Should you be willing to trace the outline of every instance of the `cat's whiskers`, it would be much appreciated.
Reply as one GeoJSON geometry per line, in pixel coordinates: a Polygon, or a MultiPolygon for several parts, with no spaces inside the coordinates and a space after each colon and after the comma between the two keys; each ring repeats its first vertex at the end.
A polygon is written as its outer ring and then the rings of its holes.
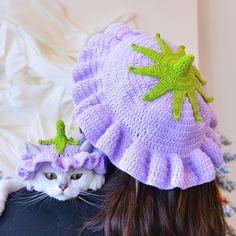
{"type": "Polygon", "coordinates": [[[34,192],[31,194],[32,193],[25,194],[18,192],[17,192],[13,195],[12,200],[14,200],[14,201],[19,199],[20,198],[22,200],[26,200],[30,199],[29,200],[40,197],[41,196],[45,195],[45,193],[41,192],[34,192]]]}
{"type": "Polygon", "coordinates": [[[44,199],[48,197],[45,193],[39,193],[35,194],[31,196],[26,197],[18,199],[16,197],[15,202],[15,203],[24,205],[28,204],[26,205],[32,205],[43,200],[44,199]],[[18,201],[19,200],[21,201],[18,201]]]}
{"type": "Polygon", "coordinates": [[[76,198],[74,198],[73,197],[72,202],[76,207],[78,206],[78,202],[76,198]]]}
{"type": "Polygon", "coordinates": [[[24,200],[25,199],[17,199],[11,203],[14,204],[18,204],[24,206],[30,206],[37,203],[41,201],[48,196],[44,195],[41,195],[43,196],[38,196],[34,198],[30,199],[32,200],[28,199],[24,200]]]}
{"type": "Polygon", "coordinates": [[[76,197],[78,198],[86,203],[91,205],[97,208],[101,208],[102,207],[98,204],[92,203],[86,200],[80,196],[76,197]]]}
{"type": "Polygon", "coordinates": [[[30,200],[23,201],[19,202],[21,201],[17,202],[18,203],[25,205],[27,204],[28,205],[32,205],[37,203],[41,201],[47,197],[45,196],[41,196],[30,200]]]}
{"type": "Polygon", "coordinates": [[[53,199],[51,196],[49,202],[48,206],[49,208],[51,204],[53,200],[53,199]]]}
{"type": "Polygon", "coordinates": [[[43,192],[39,192],[33,191],[35,192],[29,192],[25,193],[21,191],[17,191],[19,192],[15,192],[13,196],[14,197],[29,197],[41,194],[43,194],[43,192]]]}
{"type": "Polygon", "coordinates": [[[89,192],[81,191],[80,190],[80,194],[84,196],[91,196],[100,198],[103,197],[104,198],[105,197],[109,197],[110,194],[98,194],[89,192]]]}
{"type": "Polygon", "coordinates": [[[88,195],[95,196],[100,196],[97,194],[93,193],[84,191],[80,191],[80,194],[88,195]]]}
{"type": "Polygon", "coordinates": [[[38,210],[39,213],[41,209],[45,204],[45,207],[50,200],[50,198],[47,194],[46,197],[43,199],[41,204],[38,210]]]}
{"type": "Polygon", "coordinates": [[[34,193],[30,195],[28,194],[24,194],[26,195],[22,194],[14,195],[14,197],[18,198],[19,197],[25,199],[30,199],[41,196],[45,195],[45,193],[41,192],[34,192],[34,193]]]}

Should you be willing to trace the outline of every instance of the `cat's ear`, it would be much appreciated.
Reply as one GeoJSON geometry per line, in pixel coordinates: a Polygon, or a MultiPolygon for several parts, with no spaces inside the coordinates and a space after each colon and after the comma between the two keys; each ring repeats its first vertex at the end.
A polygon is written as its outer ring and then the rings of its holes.
{"type": "Polygon", "coordinates": [[[88,153],[92,152],[93,148],[92,144],[87,140],[83,142],[79,150],[81,152],[90,152],[88,153]]]}
{"type": "Polygon", "coordinates": [[[40,148],[37,146],[31,143],[27,142],[26,144],[25,142],[25,149],[27,153],[28,154],[32,156],[34,156],[38,154],[39,152],[40,154],[40,148]]]}

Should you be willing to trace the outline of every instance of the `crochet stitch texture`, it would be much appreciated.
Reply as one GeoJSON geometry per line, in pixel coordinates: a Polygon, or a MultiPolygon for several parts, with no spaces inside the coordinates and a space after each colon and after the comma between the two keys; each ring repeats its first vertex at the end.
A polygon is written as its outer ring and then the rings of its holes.
{"type": "MultiPolygon", "coordinates": [[[[131,45],[138,45],[162,53],[162,49],[156,39],[141,31],[132,30],[119,22],[108,27],[104,33],[95,35],[90,39],[86,48],[80,52],[77,63],[73,69],[73,79],[74,83],[72,94],[77,122],[90,142],[105,153],[115,166],[143,183],[163,189],[171,189],[177,187],[184,189],[212,181],[215,177],[215,168],[223,163],[218,136],[213,129],[217,124],[217,120],[211,105],[206,102],[198,90],[194,92],[202,121],[196,121],[191,104],[187,95],[183,99],[181,113],[181,120],[176,120],[173,116],[172,107],[173,91],[168,91],[157,98],[147,102],[141,98],[160,82],[160,78],[140,73],[135,74],[133,68],[142,68],[148,66],[155,65],[154,61],[142,53],[133,49],[131,45]]],[[[178,48],[168,43],[171,49],[176,52],[178,48]]],[[[205,92],[203,79],[200,88],[205,92]]],[[[177,118],[180,113],[177,111],[177,118]]]]}
{"type": "Polygon", "coordinates": [[[47,140],[41,140],[40,138],[39,143],[42,144],[55,144],[55,148],[58,154],[64,153],[63,152],[65,148],[67,143],[71,145],[72,145],[76,146],[80,144],[80,140],[75,140],[72,138],[70,138],[68,139],[65,133],[65,125],[63,121],[62,120],[58,120],[56,124],[56,130],[57,132],[55,137],[51,139],[47,140]]]}

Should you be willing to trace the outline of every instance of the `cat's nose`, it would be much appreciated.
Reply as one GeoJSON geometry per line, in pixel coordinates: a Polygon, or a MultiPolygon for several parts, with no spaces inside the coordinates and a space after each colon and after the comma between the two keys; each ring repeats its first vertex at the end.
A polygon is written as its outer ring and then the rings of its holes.
{"type": "Polygon", "coordinates": [[[61,184],[60,183],[59,188],[62,189],[63,192],[68,186],[68,184],[61,184]]]}

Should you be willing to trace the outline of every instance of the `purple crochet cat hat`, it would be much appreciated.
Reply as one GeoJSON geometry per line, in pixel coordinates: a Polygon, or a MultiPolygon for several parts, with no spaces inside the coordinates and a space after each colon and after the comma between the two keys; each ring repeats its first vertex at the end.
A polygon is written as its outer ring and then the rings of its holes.
{"type": "Polygon", "coordinates": [[[55,138],[47,140],[39,140],[40,145],[38,146],[32,144],[26,143],[25,148],[25,152],[22,156],[22,161],[17,170],[17,174],[20,179],[24,180],[28,180],[34,177],[35,174],[40,168],[43,163],[51,163],[52,167],[56,170],[60,172],[67,172],[71,166],[76,169],[83,168],[89,169],[99,174],[105,174],[106,172],[107,157],[103,152],[98,149],[93,147],[88,141],[82,133],[78,134],[73,138],[67,138],[65,134],[65,125],[60,119],[57,123],[57,133],[55,138]]]}
{"type": "Polygon", "coordinates": [[[216,117],[210,103],[214,99],[207,96],[204,84],[207,82],[202,79],[199,70],[192,64],[195,56],[186,54],[184,46],[175,47],[161,38],[159,33],[155,38],[141,31],[132,30],[120,23],[110,25],[103,34],[97,34],[90,39],[86,48],[80,52],[77,63],[73,69],[73,78],[74,84],[72,94],[77,122],[90,142],[105,153],[113,164],[118,168],[132,176],[142,183],[164,189],[171,189],[177,187],[183,189],[209,182],[215,179],[215,168],[223,163],[218,136],[214,130],[217,124],[216,117]]]}

